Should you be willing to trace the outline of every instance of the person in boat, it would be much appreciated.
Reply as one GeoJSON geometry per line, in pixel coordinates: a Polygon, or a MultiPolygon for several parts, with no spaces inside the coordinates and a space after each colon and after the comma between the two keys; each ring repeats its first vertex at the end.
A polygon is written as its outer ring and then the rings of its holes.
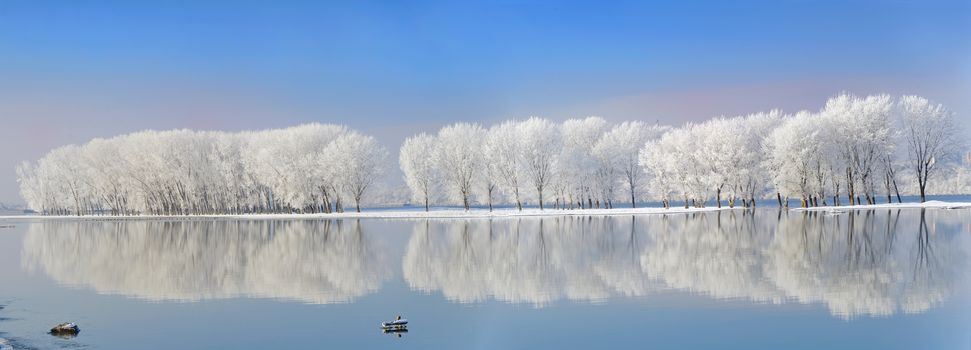
{"type": "Polygon", "coordinates": [[[398,315],[395,320],[396,322],[401,320],[401,316],[399,315],[398,315]]]}

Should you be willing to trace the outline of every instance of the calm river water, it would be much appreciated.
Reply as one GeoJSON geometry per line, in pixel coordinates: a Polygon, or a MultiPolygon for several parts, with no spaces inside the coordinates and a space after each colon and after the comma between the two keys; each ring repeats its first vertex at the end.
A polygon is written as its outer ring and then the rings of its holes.
{"type": "Polygon", "coordinates": [[[273,348],[466,348],[470,349],[607,348],[967,349],[971,348],[971,210],[868,210],[833,214],[761,209],[753,213],[740,211],[642,216],[423,220],[242,220],[72,221],[8,220],[0,225],[0,301],[0,348],[184,349],[273,348]],[[45,334],[52,324],[74,320],[83,329],[77,337],[64,339],[45,334]],[[400,314],[411,321],[407,334],[384,334],[378,324],[400,314]]]}

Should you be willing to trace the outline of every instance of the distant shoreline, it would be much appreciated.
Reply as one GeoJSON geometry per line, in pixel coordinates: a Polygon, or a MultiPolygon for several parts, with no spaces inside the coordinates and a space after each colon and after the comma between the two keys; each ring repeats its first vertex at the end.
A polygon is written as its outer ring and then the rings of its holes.
{"type": "MultiPolygon", "coordinates": [[[[467,211],[460,209],[441,209],[429,211],[405,210],[392,210],[334,213],[292,214],[224,214],[202,215],[138,215],[116,216],[107,215],[63,216],[24,215],[8,216],[0,216],[0,220],[21,220],[25,219],[56,220],[146,220],[169,219],[239,219],[262,220],[293,219],[458,219],[481,218],[536,217],[580,216],[616,216],[696,213],[724,211],[743,211],[748,209],[740,207],[730,208],[725,205],[721,208],[713,207],[693,208],[674,207],[667,209],[660,207],[598,209],[574,209],[570,210],[554,209],[541,210],[534,208],[519,210],[512,208],[497,209],[491,212],[486,209],[474,209],[467,211]]],[[[930,201],[922,203],[891,203],[868,205],[844,206],[826,206],[805,208],[789,207],[793,211],[831,211],[877,209],[914,209],[923,208],[946,209],[971,209],[971,202],[957,202],[930,201]]],[[[757,207],[757,209],[777,207],[757,207]]]]}

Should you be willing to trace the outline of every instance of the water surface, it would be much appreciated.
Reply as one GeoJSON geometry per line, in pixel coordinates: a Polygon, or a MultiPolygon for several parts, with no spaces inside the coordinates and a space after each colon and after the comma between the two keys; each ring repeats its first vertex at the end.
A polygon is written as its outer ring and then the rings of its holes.
{"type": "Polygon", "coordinates": [[[76,347],[102,349],[224,348],[235,347],[305,348],[393,347],[408,348],[592,348],[615,347],[705,348],[797,348],[968,349],[971,345],[971,299],[968,268],[971,257],[971,210],[871,210],[832,214],[761,209],[753,213],[741,211],[646,216],[420,220],[200,220],[8,221],[0,232],[0,326],[0,335],[18,348],[76,347]],[[75,320],[83,330],[77,338],[63,339],[44,334],[52,324],[75,320]],[[399,313],[412,321],[407,334],[382,334],[377,325],[399,313]]]}

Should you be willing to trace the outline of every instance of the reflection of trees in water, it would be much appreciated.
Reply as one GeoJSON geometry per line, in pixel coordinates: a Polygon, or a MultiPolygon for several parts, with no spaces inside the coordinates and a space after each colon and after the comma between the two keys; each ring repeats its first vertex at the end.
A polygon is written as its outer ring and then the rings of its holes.
{"type": "MultiPolygon", "coordinates": [[[[760,302],[782,303],[789,301],[824,304],[837,317],[922,312],[946,300],[965,275],[971,243],[969,211],[869,210],[833,215],[817,212],[736,211],[633,217],[584,217],[441,220],[416,221],[402,263],[404,278],[413,289],[441,293],[451,301],[478,302],[490,299],[541,306],[560,299],[597,301],[616,296],[645,296],[658,289],[671,288],[721,298],[739,298],[760,302]]],[[[280,298],[315,303],[345,302],[377,290],[390,275],[392,259],[358,221],[109,221],[105,222],[48,222],[31,224],[24,239],[22,262],[28,269],[42,271],[60,283],[90,287],[101,293],[115,293],[155,300],[193,300],[242,296],[280,298]]]]}
{"type": "Polygon", "coordinates": [[[632,231],[631,219],[578,217],[558,218],[524,218],[497,220],[422,221],[417,224],[403,261],[404,277],[412,288],[425,291],[441,291],[448,299],[461,302],[479,302],[491,297],[502,301],[531,303],[541,305],[563,298],[579,300],[600,300],[615,294],[636,296],[646,294],[649,284],[641,272],[636,259],[643,244],[632,231]]]}
{"type": "Polygon", "coordinates": [[[62,284],[91,287],[100,293],[113,293],[154,300],[193,300],[244,296],[287,299],[313,303],[345,302],[377,290],[390,273],[389,261],[358,222],[326,221],[118,221],[48,222],[31,224],[24,240],[22,264],[30,270],[40,270],[62,284]]]}
{"type": "MultiPolygon", "coordinates": [[[[769,249],[766,274],[786,295],[804,303],[819,302],[825,303],[833,314],[848,318],[858,315],[890,315],[900,311],[911,313],[922,312],[943,301],[952,289],[951,282],[960,277],[958,273],[966,264],[965,253],[953,237],[939,236],[928,232],[926,211],[868,210],[833,216],[816,213],[793,213],[780,223],[779,232],[769,249]],[[938,251],[946,252],[946,256],[934,255],[938,251]]],[[[955,213],[937,218],[942,222],[957,218],[966,220],[968,216],[955,213]]]]}
{"type": "Polygon", "coordinates": [[[748,298],[758,301],[781,301],[782,296],[772,284],[763,277],[764,247],[772,240],[773,222],[769,220],[759,220],[750,212],[729,211],[720,213],[673,215],[652,220],[649,228],[654,244],[648,247],[641,256],[641,265],[648,274],[668,287],[706,294],[718,298],[748,298]]]}
{"type": "Polygon", "coordinates": [[[412,288],[425,291],[441,291],[448,299],[461,302],[476,302],[493,299],[542,305],[558,299],[599,300],[616,295],[643,296],[661,287],[685,290],[718,298],[740,298],[761,302],[782,303],[788,301],[825,304],[834,315],[847,318],[860,315],[887,315],[899,312],[921,312],[945,300],[967,264],[967,228],[968,212],[894,210],[890,211],[858,211],[840,215],[806,212],[777,213],[770,211],[644,216],[599,218],[579,217],[490,220],[423,221],[416,224],[403,261],[404,276],[412,288]]]}

